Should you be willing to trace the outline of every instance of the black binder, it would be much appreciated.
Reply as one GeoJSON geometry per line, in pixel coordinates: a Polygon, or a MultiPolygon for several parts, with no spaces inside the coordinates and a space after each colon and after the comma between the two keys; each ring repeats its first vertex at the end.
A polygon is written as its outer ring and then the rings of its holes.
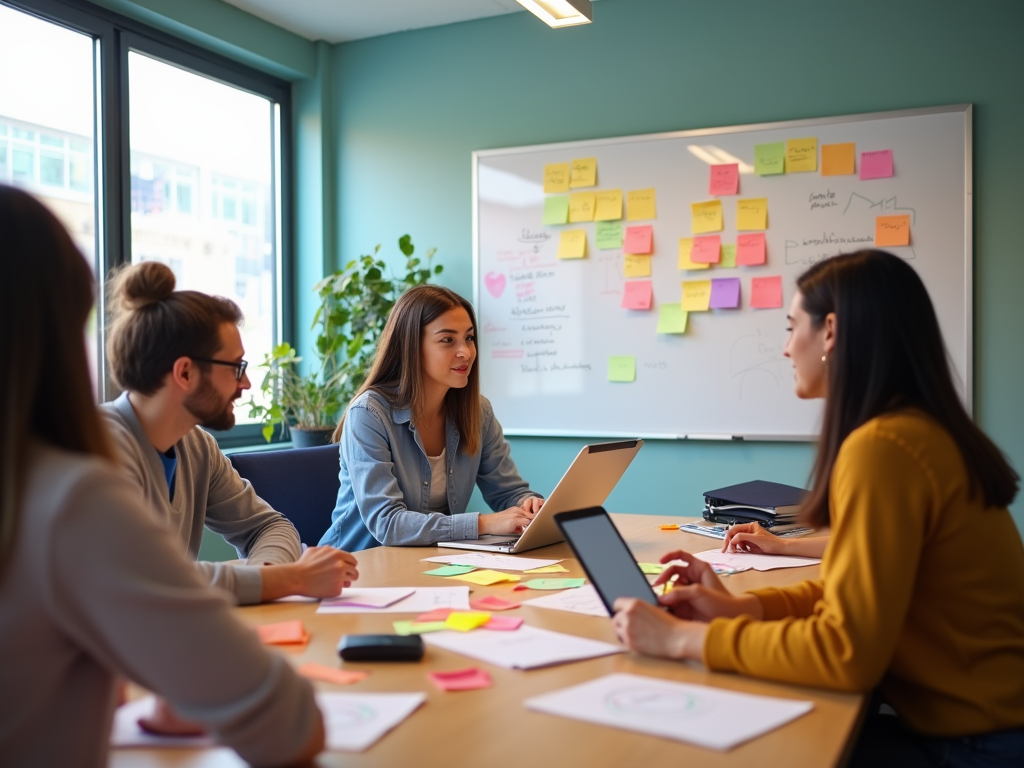
{"type": "Polygon", "coordinates": [[[801,503],[807,492],[803,489],[774,482],[758,480],[709,491],[704,493],[705,503],[703,518],[711,522],[733,524],[756,522],[766,528],[794,524],[801,503]]]}

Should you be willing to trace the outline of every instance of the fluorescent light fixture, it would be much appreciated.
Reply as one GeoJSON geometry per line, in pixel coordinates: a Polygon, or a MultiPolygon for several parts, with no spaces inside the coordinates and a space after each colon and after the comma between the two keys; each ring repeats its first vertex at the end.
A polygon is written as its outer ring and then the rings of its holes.
{"type": "Polygon", "coordinates": [[[554,28],[591,23],[593,19],[592,5],[591,0],[517,0],[517,2],[551,27],[554,28]]]}
{"type": "Polygon", "coordinates": [[[719,147],[712,145],[688,145],[687,148],[691,153],[701,160],[711,165],[724,164],[731,164],[736,163],[739,167],[738,169],[741,174],[749,174],[754,172],[754,167],[737,158],[719,147]]]}

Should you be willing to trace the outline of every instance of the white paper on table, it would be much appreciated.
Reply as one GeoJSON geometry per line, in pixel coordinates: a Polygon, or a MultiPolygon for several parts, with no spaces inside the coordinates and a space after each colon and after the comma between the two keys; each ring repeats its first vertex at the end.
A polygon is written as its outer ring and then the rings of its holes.
{"type": "Polygon", "coordinates": [[[523,625],[515,632],[492,631],[482,628],[471,632],[443,631],[421,635],[426,643],[506,668],[531,669],[625,652],[624,647],[594,640],[523,625]]]}
{"type": "Polygon", "coordinates": [[[607,618],[609,614],[593,585],[588,584],[581,587],[552,593],[544,596],[523,601],[522,605],[527,605],[607,618]]]}
{"type": "Polygon", "coordinates": [[[747,553],[724,553],[716,549],[713,549],[693,554],[698,559],[713,564],[719,564],[733,568],[745,570],[752,568],[758,571],[765,571],[774,569],[800,567],[821,564],[821,558],[793,557],[747,553]]]}
{"type": "Polygon", "coordinates": [[[528,699],[524,703],[526,708],[554,715],[639,732],[719,750],[726,750],[777,728],[813,710],[812,702],[744,694],[703,686],[678,683],[632,674],[611,674],[582,684],[528,699]]]}
{"type": "Polygon", "coordinates": [[[320,693],[315,696],[324,718],[327,750],[358,752],[369,748],[385,734],[403,721],[426,700],[426,693],[368,693],[360,694],[338,693],[320,693]]]}
{"type": "Polygon", "coordinates": [[[451,587],[420,587],[406,589],[411,594],[395,603],[379,608],[371,608],[339,603],[334,599],[322,601],[316,612],[326,614],[385,613],[422,613],[441,608],[450,608],[454,610],[469,610],[469,586],[453,586],[451,587]]]}
{"type": "Polygon", "coordinates": [[[443,555],[423,559],[422,562],[434,562],[455,565],[465,565],[490,569],[501,570],[524,571],[556,564],[563,561],[559,559],[546,559],[526,558],[515,556],[496,555],[491,553],[476,552],[456,555],[443,555]]]}
{"type": "Polygon", "coordinates": [[[415,588],[409,587],[402,587],[398,588],[352,588],[345,590],[339,596],[322,600],[322,605],[332,607],[346,607],[377,610],[385,608],[402,600],[415,592],[415,588]]]}
{"type": "Polygon", "coordinates": [[[155,696],[146,696],[126,703],[118,708],[114,714],[110,743],[112,748],[150,747],[169,747],[202,749],[216,747],[215,741],[209,736],[169,736],[149,734],[141,729],[138,724],[138,719],[152,715],[155,707],[155,696]]]}

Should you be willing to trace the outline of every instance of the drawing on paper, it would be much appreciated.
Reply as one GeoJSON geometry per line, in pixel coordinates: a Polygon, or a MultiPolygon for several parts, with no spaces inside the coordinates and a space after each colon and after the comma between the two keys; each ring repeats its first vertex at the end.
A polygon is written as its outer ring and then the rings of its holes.
{"type": "Polygon", "coordinates": [[[705,715],[713,711],[714,705],[698,697],[683,691],[671,690],[655,687],[633,686],[612,691],[605,695],[605,706],[608,711],[617,714],[636,717],[671,717],[705,715]]]}

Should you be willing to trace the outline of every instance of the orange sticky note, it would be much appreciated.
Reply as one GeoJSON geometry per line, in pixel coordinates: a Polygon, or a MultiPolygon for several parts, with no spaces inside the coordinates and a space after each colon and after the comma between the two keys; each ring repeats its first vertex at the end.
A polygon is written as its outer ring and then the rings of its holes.
{"type": "Polygon", "coordinates": [[[751,307],[760,309],[781,308],[783,304],[782,279],[779,275],[770,277],[751,278],[751,298],[750,303],[751,307]]]}
{"type": "Polygon", "coordinates": [[[855,143],[843,143],[839,144],[822,145],[821,149],[822,159],[821,176],[845,175],[851,175],[855,173],[855,143]]]}
{"type": "Polygon", "coordinates": [[[297,670],[299,674],[309,679],[333,683],[339,685],[349,685],[361,681],[369,676],[371,672],[340,669],[311,662],[307,662],[301,665],[297,670]]]}
{"type": "Polygon", "coordinates": [[[258,626],[254,628],[261,642],[265,644],[300,644],[308,642],[310,638],[301,620],[294,620],[258,626]]]}
{"type": "Polygon", "coordinates": [[[875,239],[874,243],[876,247],[899,246],[910,245],[910,214],[899,215],[877,216],[876,221],[875,239]]]}
{"type": "Polygon", "coordinates": [[[673,524],[667,524],[665,525],[661,525],[660,528],[662,530],[679,530],[679,525],[673,524]]]}

